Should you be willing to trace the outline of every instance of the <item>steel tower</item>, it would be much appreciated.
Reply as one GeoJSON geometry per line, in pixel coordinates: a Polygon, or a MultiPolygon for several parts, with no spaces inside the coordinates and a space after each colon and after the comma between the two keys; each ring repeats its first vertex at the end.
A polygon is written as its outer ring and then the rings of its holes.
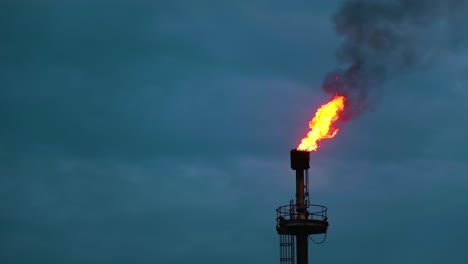
{"type": "Polygon", "coordinates": [[[308,175],[310,152],[306,151],[300,151],[293,149],[290,153],[291,167],[296,173],[296,197],[295,204],[292,199],[288,205],[282,206],[276,209],[277,215],[276,222],[277,220],[276,229],[280,237],[280,264],[308,264],[308,242],[309,236],[317,234],[326,234],[328,226],[327,209],[325,206],[311,204],[309,197],[309,179],[308,175]]]}

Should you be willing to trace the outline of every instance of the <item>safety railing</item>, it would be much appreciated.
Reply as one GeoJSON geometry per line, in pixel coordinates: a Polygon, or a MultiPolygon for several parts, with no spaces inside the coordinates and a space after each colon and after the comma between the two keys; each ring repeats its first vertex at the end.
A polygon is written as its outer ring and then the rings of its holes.
{"type": "Polygon", "coordinates": [[[302,206],[298,207],[297,205],[291,204],[289,205],[282,206],[276,209],[277,215],[277,225],[279,225],[281,221],[290,220],[301,219],[314,220],[327,221],[327,207],[320,205],[310,204],[306,204],[302,206]]]}

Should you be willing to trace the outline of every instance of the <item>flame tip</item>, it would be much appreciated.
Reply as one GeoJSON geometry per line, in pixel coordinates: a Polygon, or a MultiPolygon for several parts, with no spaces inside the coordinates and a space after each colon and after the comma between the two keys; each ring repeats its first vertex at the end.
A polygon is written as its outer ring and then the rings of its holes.
{"type": "Polygon", "coordinates": [[[333,126],[339,118],[345,107],[344,103],[347,98],[343,95],[335,94],[331,100],[325,104],[319,107],[315,114],[313,118],[309,123],[310,131],[308,132],[306,137],[302,139],[297,149],[311,152],[312,151],[317,151],[318,147],[318,142],[324,139],[333,138],[338,133],[339,129],[333,126]]]}

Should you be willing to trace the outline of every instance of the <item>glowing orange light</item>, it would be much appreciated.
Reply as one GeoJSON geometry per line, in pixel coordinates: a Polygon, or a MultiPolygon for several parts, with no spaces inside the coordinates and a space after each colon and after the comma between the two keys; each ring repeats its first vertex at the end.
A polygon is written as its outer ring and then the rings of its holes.
{"type": "Polygon", "coordinates": [[[305,151],[316,151],[318,147],[317,143],[324,139],[332,138],[338,133],[339,129],[333,127],[334,124],[338,119],[340,115],[344,109],[345,97],[343,96],[335,95],[329,102],[323,105],[317,110],[313,119],[309,122],[310,132],[308,132],[307,137],[303,138],[297,149],[305,151]]]}

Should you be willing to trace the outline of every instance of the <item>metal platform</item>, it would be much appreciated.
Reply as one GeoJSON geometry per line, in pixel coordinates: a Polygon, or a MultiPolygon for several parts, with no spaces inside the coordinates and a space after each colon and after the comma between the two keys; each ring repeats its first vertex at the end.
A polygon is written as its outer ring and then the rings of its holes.
{"type": "Polygon", "coordinates": [[[308,235],[323,234],[327,232],[328,225],[327,210],[326,206],[308,204],[304,206],[303,210],[298,210],[297,205],[290,205],[282,206],[277,209],[277,224],[276,229],[278,234],[287,235],[308,235]],[[304,209],[306,210],[304,213],[304,209]]]}

